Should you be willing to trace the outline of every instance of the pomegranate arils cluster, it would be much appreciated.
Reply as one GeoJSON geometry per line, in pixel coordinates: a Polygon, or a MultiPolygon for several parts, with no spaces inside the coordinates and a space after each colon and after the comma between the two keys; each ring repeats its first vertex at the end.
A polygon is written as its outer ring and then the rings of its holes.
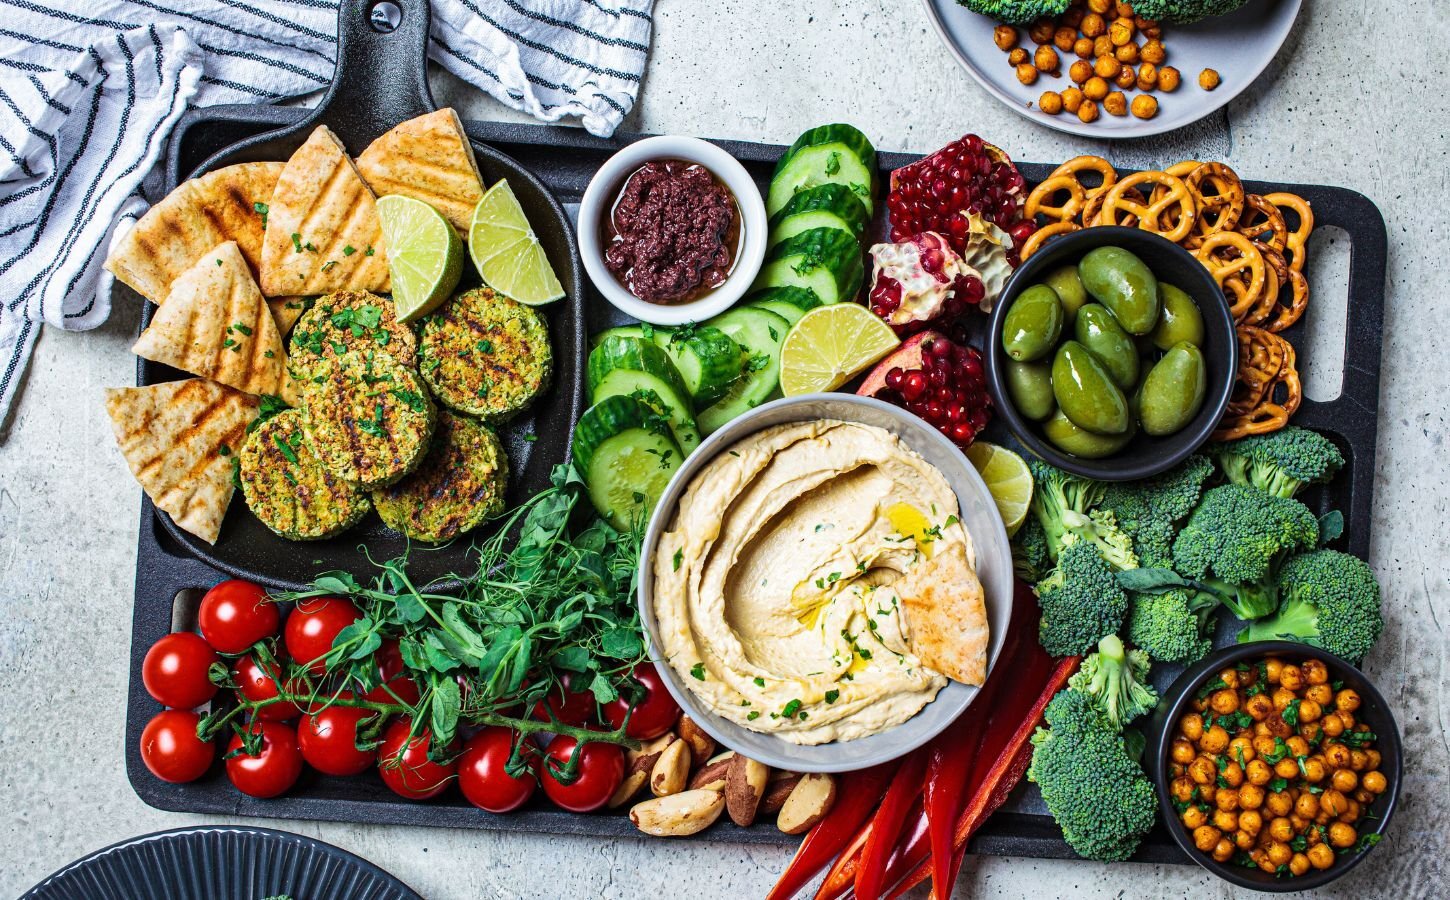
{"type": "Polygon", "coordinates": [[[971,133],[925,158],[895,171],[887,201],[891,224],[890,240],[899,242],[927,231],[943,234],[960,254],[965,252],[969,232],[968,211],[980,215],[1008,232],[1017,247],[1036,229],[1032,222],[1021,218],[1027,192],[1025,180],[1006,154],[971,133]]]}
{"type": "Polygon", "coordinates": [[[881,398],[902,406],[935,427],[964,450],[991,421],[991,401],[987,393],[982,359],[978,349],[935,335],[922,345],[921,362],[918,368],[893,367],[885,373],[885,389],[881,398]]]}
{"type": "Polygon", "coordinates": [[[873,260],[873,276],[868,301],[873,312],[893,327],[898,334],[904,336],[925,330],[933,322],[954,320],[984,299],[985,287],[978,272],[964,262],[946,238],[934,232],[926,232],[901,242],[875,245],[870,250],[873,260]]]}

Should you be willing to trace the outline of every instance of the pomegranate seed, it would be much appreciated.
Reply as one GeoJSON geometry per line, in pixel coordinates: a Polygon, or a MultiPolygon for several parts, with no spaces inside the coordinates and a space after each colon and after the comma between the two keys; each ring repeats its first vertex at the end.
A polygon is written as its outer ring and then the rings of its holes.
{"type": "Polygon", "coordinates": [[[884,380],[886,386],[894,391],[900,391],[905,373],[900,367],[892,367],[886,374],[884,380]]]}
{"type": "Polygon", "coordinates": [[[970,356],[960,366],[962,372],[968,380],[975,382],[981,380],[983,375],[983,368],[979,358],[970,356]]]}
{"type": "Polygon", "coordinates": [[[931,401],[926,404],[923,417],[928,421],[934,424],[939,424],[945,421],[945,411],[943,405],[935,401],[931,401]]]}
{"type": "Polygon", "coordinates": [[[973,440],[976,430],[972,425],[965,422],[956,422],[950,426],[950,437],[959,444],[964,446],[968,444],[973,440]]]}
{"type": "Polygon", "coordinates": [[[972,411],[969,417],[969,422],[972,428],[979,431],[987,426],[989,419],[988,414],[985,408],[979,408],[972,411]]]}
{"type": "Polygon", "coordinates": [[[963,421],[967,414],[965,407],[959,402],[953,401],[946,406],[948,420],[954,423],[963,421]]]}
{"type": "Polygon", "coordinates": [[[927,388],[927,378],[921,371],[915,370],[905,375],[901,387],[902,394],[909,401],[914,401],[921,397],[927,388]]]}
{"type": "Polygon", "coordinates": [[[949,341],[943,340],[936,340],[927,343],[924,348],[928,354],[935,358],[942,359],[947,359],[952,355],[953,347],[949,341]]]}

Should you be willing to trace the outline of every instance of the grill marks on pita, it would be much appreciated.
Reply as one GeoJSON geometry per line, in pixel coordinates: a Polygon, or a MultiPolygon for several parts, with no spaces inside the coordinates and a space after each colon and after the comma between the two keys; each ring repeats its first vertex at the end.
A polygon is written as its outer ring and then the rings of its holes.
{"type": "Polygon", "coordinates": [[[448,108],[401,123],[375,140],[357,159],[357,171],[377,195],[398,194],[425,202],[436,209],[466,236],[470,227],[473,211],[483,194],[482,182],[472,147],[454,110],[448,108]]]}

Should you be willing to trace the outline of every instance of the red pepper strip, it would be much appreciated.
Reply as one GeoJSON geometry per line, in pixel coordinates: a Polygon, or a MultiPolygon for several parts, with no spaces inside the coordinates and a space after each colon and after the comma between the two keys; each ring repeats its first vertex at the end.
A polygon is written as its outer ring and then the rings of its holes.
{"type": "Polygon", "coordinates": [[[866,769],[839,775],[835,802],[824,818],[806,835],[790,864],[767,896],[767,900],[787,900],[795,895],[851,841],[881,799],[898,766],[896,760],[866,769]]]}
{"type": "Polygon", "coordinates": [[[908,824],[902,831],[903,836],[886,865],[885,876],[882,883],[889,886],[894,884],[928,855],[930,846],[928,832],[929,823],[924,808],[924,795],[913,807],[907,818],[908,824]]]}
{"type": "Polygon", "coordinates": [[[837,900],[854,888],[856,875],[863,849],[871,831],[871,822],[867,821],[848,847],[839,855],[829,870],[815,896],[815,900],[837,900]]]}
{"type": "Polygon", "coordinates": [[[880,895],[885,868],[892,851],[901,835],[906,816],[913,802],[921,797],[929,747],[919,747],[906,756],[871,822],[870,832],[862,851],[861,862],[856,874],[855,894],[859,900],[876,900],[880,895]]]}

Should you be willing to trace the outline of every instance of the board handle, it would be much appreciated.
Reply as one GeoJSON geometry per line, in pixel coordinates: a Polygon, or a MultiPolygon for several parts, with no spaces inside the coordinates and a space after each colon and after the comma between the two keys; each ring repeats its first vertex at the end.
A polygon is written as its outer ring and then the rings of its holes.
{"type": "Polygon", "coordinates": [[[398,123],[436,110],[427,79],[427,56],[431,16],[428,0],[341,0],[338,9],[338,41],[335,69],[331,85],[307,122],[326,123],[354,153],[398,123]]]}

